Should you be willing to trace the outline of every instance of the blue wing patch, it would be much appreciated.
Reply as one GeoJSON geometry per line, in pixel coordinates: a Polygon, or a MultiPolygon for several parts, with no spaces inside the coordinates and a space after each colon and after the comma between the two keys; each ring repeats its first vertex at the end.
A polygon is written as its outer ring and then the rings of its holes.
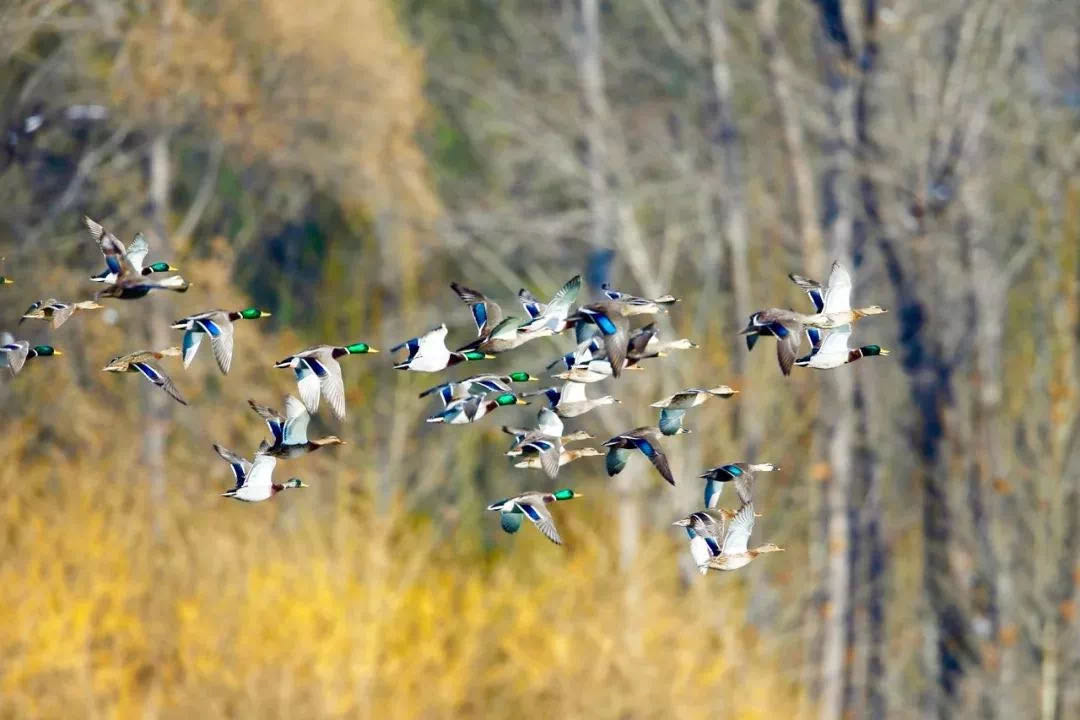
{"type": "Polygon", "coordinates": [[[217,337],[221,335],[221,330],[213,321],[206,319],[202,319],[195,322],[208,334],[212,337],[217,337]]]}
{"type": "Polygon", "coordinates": [[[729,464],[722,467],[721,469],[732,477],[736,477],[740,476],[744,473],[738,466],[729,464]]]}
{"type": "Polygon", "coordinates": [[[768,327],[772,334],[780,338],[786,337],[789,333],[788,329],[780,322],[773,322],[768,327]]]}
{"type": "Polygon", "coordinates": [[[818,313],[822,313],[824,306],[824,299],[819,289],[809,289],[807,292],[818,313]]]}
{"type": "Polygon", "coordinates": [[[821,341],[821,331],[817,328],[809,327],[806,331],[807,335],[812,347],[816,349],[820,347],[821,341]]]}
{"type": "Polygon", "coordinates": [[[483,329],[488,320],[488,315],[486,307],[483,303],[478,303],[471,306],[473,316],[478,328],[483,329]]]}
{"type": "Polygon", "coordinates": [[[614,335],[617,331],[614,323],[607,317],[604,315],[598,314],[594,316],[595,321],[598,326],[605,335],[614,335]]]}
{"type": "Polygon", "coordinates": [[[541,314],[538,303],[534,303],[530,302],[524,304],[524,308],[529,315],[532,320],[540,316],[541,314]]]}
{"type": "Polygon", "coordinates": [[[642,438],[639,438],[635,440],[637,446],[647,457],[651,458],[656,455],[656,450],[648,441],[642,438]]]}
{"type": "Polygon", "coordinates": [[[441,387],[439,391],[444,404],[450,403],[453,399],[453,393],[452,388],[450,384],[446,384],[441,387]]]}
{"type": "Polygon", "coordinates": [[[309,368],[320,378],[326,377],[328,373],[325,367],[317,359],[308,357],[304,359],[309,368]]]}
{"type": "Polygon", "coordinates": [[[121,265],[115,256],[106,256],[105,258],[107,266],[112,273],[120,274],[121,269],[121,265]]]}
{"type": "Polygon", "coordinates": [[[150,366],[144,363],[137,362],[132,364],[135,367],[150,380],[157,383],[160,379],[160,375],[150,366]]]}
{"type": "Polygon", "coordinates": [[[533,506],[527,503],[518,503],[518,505],[533,522],[540,520],[540,515],[533,506]]]}
{"type": "Polygon", "coordinates": [[[706,508],[714,508],[717,504],[722,487],[712,479],[708,479],[705,483],[704,495],[705,505],[706,508]]]}
{"type": "Polygon", "coordinates": [[[718,544],[714,538],[706,536],[703,538],[708,546],[710,551],[713,556],[717,556],[722,552],[718,544]]]}

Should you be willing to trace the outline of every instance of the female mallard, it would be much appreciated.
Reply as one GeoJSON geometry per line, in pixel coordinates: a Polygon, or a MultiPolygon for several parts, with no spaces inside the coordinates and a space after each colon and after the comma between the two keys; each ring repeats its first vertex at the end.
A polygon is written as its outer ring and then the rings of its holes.
{"type": "Polygon", "coordinates": [[[419,394],[420,399],[434,393],[438,393],[445,406],[454,400],[466,398],[470,395],[483,395],[493,392],[505,393],[512,392],[511,384],[517,382],[530,382],[538,379],[526,372],[516,371],[506,375],[483,374],[471,376],[460,380],[444,383],[427,389],[419,394]]]}
{"type": "Polygon", "coordinates": [[[520,528],[523,515],[527,516],[540,531],[552,542],[559,545],[563,544],[546,504],[581,497],[581,495],[570,489],[562,489],[552,493],[528,492],[491,503],[486,510],[500,512],[501,527],[506,532],[512,534],[517,532],[520,528]]]}
{"type": "MultiPolygon", "coordinates": [[[[513,440],[510,450],[514,450],[528,434],[532,432],[533,428],[524,428],[505,425],[501,428],[503,432],[512,436],[513,440]]],[[[594,439],[595,437],[586,431],[578,430],[561,436],[560,440],[565,445],[575,442],[594,439]]],[[[506,453],[515,455],[518,453],[506,453]]]]}
{"type": "Polygon", "coordinates": [[[650,357],[663,356],[670,351],[696,349],[700,346],[686,338],[682,338],[672,341],[662,341],[657,330],[655,323],[650,323],[636,330],[631,336],[628,345],[628,356],[650,357]]]}
{"type": "Polygon", "coordinates": [[[64,354],[50,345],[39,345],[31,347],[27,341],[18,341],[8,332],[0,333],[0,368],[6,368],[12,377],[19,373],[27,360],[38,357],[60,356],[64,354]]]}
{"type": "Polygon", "coordinates": [[[344,420],[346,416],[345,395],[341,369],[338,358],[353,354],[370,354],[379,352],[367,344],[361,342],[343,346],[320,345],[311,347],[289,356],[275,363],[276,368],[291,368],[294,372],[297,381],[300,398],[310,414],[314,414],[319,409],[320,394],[325,397],[334,415],[340,420],[344,420]]]}
{"type": "Polygon", "coordinates": [[[21,317],[19,324],[28,319],[51,320],[53,328],[60,328],[77,310],[87,310],[100,309],[104,307],[93,301],[62,302],[54,298],[37,301],[31,304],[21,317]]]}
{"type": "Polygon", "coordinates": [[[221,494],[226,497],[245,502],[258,502],[270,499],[281,490],[309,487],[298,478],[294,477],[283,484],[275,484],[272,480],[272,475],[277,462],[277,458],[264,452],[266,446],[260,447],[252,463],[219,445],[213,444],[215,451],[230,464],[235,476],[236,482],[234,487],[221,494]]]}
{"type": "Polygon", "coordinates": [[[740,392],[725,385],[709,389],[688,388],[680,391],[651,405],[652,407],[661,409],[658,427],[665,436],[675,435],[682,426],[683,419],[687,410],[700,405],[713,396],[725,398],[729,398],[740,392]]]}
{"type": "MultiPolygon", "coordinates": [[[[568,449],[564,448],[559,455],[559,468],[584,457],[597,457],[605,454],[601,451],[592,447],[583,447],[581,448],[568,449]]],[[[542,457],[538,455],[531,455],[513,465],[517,468],[524,468],[543,469],[542,457]]]]}
{"type": "Polygon", "coordinates": [[[265,454],[284,459],[295,458],[329,445],[346,444],[343,440],[333,435],[315,440],[309,440],[307,433],[310,416],[302,402],[290,394],[285,397],[285,413],[284,417],[274,409],[260,405],[249,399],[249,406],[265,420],[274,438],[274,443],[264,450],[265,454]]]}
{"type": "Polygon", "coordinates": [[[483,337],[487,332],[500,324],[503,320],[503,313],[500,306],[482,293],[466,287],[456,282],[451,282],[450,286],[459,297],[469,308],[477,328],[477,337],[483,337]]]}
{"type": "Polygon", "coordinates": [[[445,347],[446,325],[442,324],[419,337],[408,340],[391,348],[392,353],[406,347],[409,354],[405,360],[394,365],[394,369],[424,372],[439,372],[450,366],[463,362],[494,358],[494,356],[479,351],[451,352],[445,347]]]}
{"type": "Polygon", "coordinates": [[[785,376],[790,375],[791,369],[801,346],[801,336],[804,318],[809,317],[793,311],[773,308],[769,310],[755,312],[751,315],[747,326],[739,333],[746,336],[747,349],[751,352],[759,338],[771,336],[777,338],[777,358],[781,371],[785,376]]]}
{"type": "Polygon", "coordinates": [[[566,380],[561,387],[550,387],[534,392],[524,393],[523,397],[543,395],[547,398],[549,405],[560,417],[569,418],[577,417],[584,414],[597,407],[620,403],[617,399],[609,395],[591,399],[587,398],[585,384],[566,380]]]}
{"type": "Polygon", "coordinates": [[[185,317],[172,323],[170,327],[185,330],[183,338],[183,361],[185,369],[189,367],[199,348],[204,335],[209,336],[214,356],[220,371],[224,374],[228,374],[232,361],[234,342],[234,322],[242,319],[251,320],[272,316],[270,312],[262,311],[257,308],[251,307],[237,311],[211,310],[185,317]]]}
{"type": "Polygon", "coordinates": [[[170,396],[183,405],[188,404],[179,393],[171,378],[159,369],[150,364],[150,360],[161,359],[168,356],[181,356],[179,347],[171,347],[160,352],[150,351],[139,351],[114,358],[101,370],[108,372],[139,372],[150,382],[163,390],[170,396]]]}
{"type": "Polygon", "coordinates": [[[623,315],[654,314],[667,311],[667,307],[680,301],[679,299],[669,294],[653,299],[645,298],[626,293],[614,289],[606,283],[601,286],[603,294],[608,300],[618,303],[623,306],[623,315]]]}
{"type": "Polygon", "coordinates": [[[84,217],[84,221],[91,235],[97,242],[104,256],[107,266],[104,271],[90,277],[91,281],[114,284],[120,275],[125,262],[130,266],[130,270],[139,275],[146,276],[155,273],[176,272],[178,269],[165,262],[155,262],[145,266],[143,264],[149,251],[149,245],[142,233],[137,233],[132,242],[126,249],[116,236],[109,232],[101,225],[88,217],[84,217]]]}
{"type": "Polygon", "coordinates": [[[755,520],[754,508],[750,502],[742,506],[734,517],[728,522],[720,548],[720,552],[705,562],[706,568],[726,571],[735,570],[748,564],[760,554],[783,551],[783,548],[770,543],[753,549],[748,549],[748,543],[755,520]]]}
{"type": "MultiPolygon", "coordinates": [[[[603,444],[608,449],[606,461],[606,469],[609,476],[613,476],[619,474],[625,466],[632,450],[639,450],[649,459],[664,479],[671,484],[675,486],[675,481],[671,472],[667,458],[659,443],[660,433],[657,427],[640,427],[614,437],[603,444]]],[[[680,428],[676,434],[682,434],[690,431],[680,428]]]]}
{"type": "Polygon", "coordinates": [[[487,396],[471,396],[450,402],[442,411],[428,418],[427,423],[464,424],[476,422],[500,407],[517,404],[524,405],[528,403],[512,393],[502,393],[491,400],[487,400],[487,396]]]}
{"type": "Polygon", "coordinates": [[[752,502],[752,487],[755,472],[773,472],[780,468],[770,463],[754,464],[739,462],[715,467],[708,469],[698,477],[706,479],[704,495],[705,506],[710,509],[716,507],[723,488],[723,483],[734,481],[737,494],[743,504],[752,502]]]}
{"type": "Polygon", "coordinates": [[[673,523],[674,526],[684,527],[689,539],[690,551],[695,564],[702,575],[707,574],[708,570],[707,561],[721,553],[721,547],[728,523],[736,516],[736,512],[725,508],[719,508],[716,512],[702,511],[695,512],[673,523]]]}

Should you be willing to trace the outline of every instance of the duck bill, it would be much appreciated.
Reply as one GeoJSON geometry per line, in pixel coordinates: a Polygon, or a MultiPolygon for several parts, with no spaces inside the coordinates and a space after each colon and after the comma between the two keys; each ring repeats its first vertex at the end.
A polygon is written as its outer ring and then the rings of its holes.
{"type": "Polygon", "coordinates": [[[54,350],[53,352],[53,356],[62,356],[64,353],[58,350],[54,350]]]}

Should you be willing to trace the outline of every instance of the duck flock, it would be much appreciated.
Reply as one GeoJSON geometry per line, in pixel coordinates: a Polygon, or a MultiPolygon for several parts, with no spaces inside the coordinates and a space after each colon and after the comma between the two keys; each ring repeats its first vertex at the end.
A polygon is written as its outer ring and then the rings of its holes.
{"type": "MultiPolygon", "coordinates": [[[[534,428],[502,427],[514,439],[507,454],[518,468],[539,468],[554,482],[562,466],[579,459],[604,455],[608,477],[619,474],[638,451],[670,485],[676,484],[661,439],[691,432],[682,425],[687,412],[714,397],[731,398],[739,391],[726,386],[683,389],[651,405],[659,411],[656,425],[629,429],[604,442],[602,448],[568,446],[594,437],[584,430],[564,434],[563,419],[581,417],[595,408],[621,402],[610,395],[589,398],[586,386],[642,368],[643,361],[698,346],[686,339],[662,343],[654,322],[631,328],[631,318],[665,312],[679,300],[669,294],[652,300],[602,286],[594,302],[575,306],[582,284],[580,275],[566,282],[545,305],[524,288],[517,295],[527,319],[504,315],[500,306],[486,295],[455,282],[450,286],[469,309],[477,331],[476,339],[453,351],[447,349],[445,323],[392,348],[395,370],[438,374],[455,365],[491,359],[539,338],[574,332],[576,347],[547,366],[549,376],[562,382],[530,393],[516,390],[516,386],[539,379],[528,373],[478,374],[437,384],[419,394],[442,405],[426,422],[457,425],[474,423],[506,406],[528,404],[533,397],[542,405],[534,428]]],[[[212,446],[235,474],[235,485],[222,496],[246,502],[266,501],[285,489],[308,487],[296,476],[281,485],[272,481],[277,460],[294,458],[343,441],[335,436],[309,440],[307,425],[323,400],[338,421],[347,417],[341,358],[379,352],[365,342],[342,345],[318,345],[296,352],[274,364],[293,371],[299,397],[286,395],[282,412],[249,400],[250,408],[266,422],[273,441],[262,440],[251,460],[219,445],[212,446]]],[[[775,337],[780,370],[787,376],[794,366],[831,370],[864,357],[888,355],[878,344],[850,348],[850,335],[859,318],[887,312],[879,306],[851,309],[851,276],[835,261],[826,286],[794,273],[788,277],[809,295],[815,312],[806,314],[776,307],[753,313],[743,333],[749,351],[761,337],[775,337]],[[810,354],[799,357],[804,335],[810,341],[810,354]]],[[[752,489],[756,474],[780,469],[772,463],[731,462],[702,472],[705,508],[674,522],[688,534],[691,555],[700,572],[740,569],[761,554],[783,550],[772,543],[750,549],[748,543],[756,518],[752,489]],[[719,507],[723,487],[731,482],[739,503],[737,510],[719,507]]],[[[190,285],[169,262],[146,262],[150,244],[140,232],[128,246],[88,216],[84,224],[103,254],[107,268],[90,279],[105,286],[90,301],[68,302],[50,298],[32,303],[20,320],[46,320],[58,329],[75,313],[103,308],[98,299],[137,300],[156,290],[186,292],[190,285]]],[[[183,332],[181,345],[160,350],[140,350],[111,359],[103,371],[138,374],[181,404],[188,404],[159,361],[179,356],[187,369],[206,339],[222,374],[231,370],[236,322],[268,317],[271,313],[252,307],[237,311],[211,310],[179,319],[170,326],[183,332]]],[[[530,491],[492,502],[486,509],[499,513],[502,530],[515,534],[526,516],[552,543],[563,544],[548,504],[581,497],[571,488],[551,492],[530,491]]],[[[0,335],[0,368],[14,378],[31,359],[63,355],[51,345],[32,345],[5,332],[0,335]]],[[[0,286],[14,281],[0,275],[0,286]]]]}

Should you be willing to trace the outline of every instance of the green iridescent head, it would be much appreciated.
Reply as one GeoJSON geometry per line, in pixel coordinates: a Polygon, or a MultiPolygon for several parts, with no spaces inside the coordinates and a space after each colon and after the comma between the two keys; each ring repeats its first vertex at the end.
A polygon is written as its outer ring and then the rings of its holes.
{"type": "Polygon", "coordinates": [[[239,314],[242,319],[252,320],[271,316],[271,312],[262,311],[259,309],[254,307],[250,307],[239,311],[239,314]]]}
{"type": "Polygon", "coordinates": [[[516,371],[509,374],[508,376],[511,382],[526,382],[535,380],[537,379],[529,374],[530,373],[520,371],[516,371]]]}
{"type": "Polygon", "coordinates": [[[559,501],[572,499],[581,496],[572,490],[573,489],[566,488],[556,491],[554,494],[555,499],[559,501]]]}
{"type": "Polygon", "coordinates": [[[361,342],[348,345],[345,348],[349,354],[359,354],[375,353],[379,352],[366,343],[361,342]]]}
{"type": "Polygon", "coordinates": [[[889,351],[877,345],[867,345],[860,348],[863,356],[888,356],[889,351]]]}
{"type": "Polygon", "coordinates": [[[171,272],[175,272],[179,269],[165,262],[154,262],[149,265],[148,268],[151,272],[160,273],[171,272]]]}
{"type": "Polygon", "coordinates": [[[294,477],[288,480],[284,485],[284,487],[289,488],[305,488],[309,486],[302,482],[300,478],[294,477]]]}
{"type": "Polygon", "coordinates": [[[476,351],[467,351],[462,353],[467,361],[472,361],[486,359],[490,356],[482,352],[476,351]]]}
{"type": "Polygon", "coordinates": [[[517,404],[525,404],[517,398],[517,396],[512,393],[504,393],[495,398],[495,402],[500,406],[505,406],[517,404]]]}
{"type": "Polygon", "coordinates": [[[48,345],[40,345],[32,347],[32,355],[42,357],[51,356],[59,356],[63,354],[52,346],[48,345]]]}
{"type": "Polygon", "coordinates": [[[15,282],[9,278],[2,276],[0,276],[0,285],[11,284],[15,282]]]}

